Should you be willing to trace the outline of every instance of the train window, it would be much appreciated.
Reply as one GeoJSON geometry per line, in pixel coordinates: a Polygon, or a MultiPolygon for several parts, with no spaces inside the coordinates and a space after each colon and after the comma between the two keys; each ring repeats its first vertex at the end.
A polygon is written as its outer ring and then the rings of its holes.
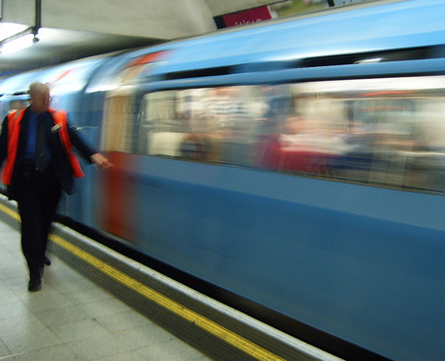
{"type": "Polygon", "coordinates": [[[445,120],[442,116],[445,110],[445,77],[431,77],[325,81],[275,86],[245,86],[161,91],[146,95],[139,136],[139,153],[194,161],[259,168],[299,175],[403,189],[445,191],[445,120]]]}
{"type": "Polygon", "coordinates": [[[198,161],[245,166],[252,166],[255,135],[260,130],[261,121],[266,113],[266,106],[263,95],[256,86],[244,86],[242,87],[223,87],[160,92],[148,94],[145,98],[146,107],[141,126],[139,149],[139,153],[198,161]]]}
{"type": "Polygon", "coordinates": [[[353,80],[306,83],[292,86],[292,94],[298,100],[299,112],[297,120],[291,119],[294,131],[280,134],[278,155],[279,161],[278,170],[298,172],[342,180],[403,189],[419,189],[437,191],[444,191],[445,139],[445,123],[440,115],[445,105],[445,78],[441,77],[353,80]]]}
{"type": "Polygon", "coordinates": [[[134,141],[133,136],[133,108],[134,96],[130,93],[118,91],[110,94],[105,103],[104,124],[101,148],[106,151],[130,152],[134,141]]]}

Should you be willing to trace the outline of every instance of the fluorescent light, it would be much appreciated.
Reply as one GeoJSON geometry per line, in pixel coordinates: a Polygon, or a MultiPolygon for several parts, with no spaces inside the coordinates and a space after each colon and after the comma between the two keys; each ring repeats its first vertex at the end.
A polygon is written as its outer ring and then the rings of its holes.
{"type": "Polygon", "coordinates": [[[381,62],[384,59],[380,57],[376,57],[376,58],[363,59],[363,60],[356,61],[356,64],[372,64],[381,62]]]}
{"type": "Polygon", "coordinates": [[[6,42],[2,44],[2,53],[3,55],[7,55],[23,49],[32,46],[36,40],[34,34],[29,34],[22,36],[10,41],[6,42]]]}
{"type": "Polygon", "coordinates": [[[12,37],[21,32],[26,30],[29,27],[26,25],[18,24],[14,23],[10,23],[0,22],[0,41],[3,41],[2,42],[8,38],[12,37]]]}

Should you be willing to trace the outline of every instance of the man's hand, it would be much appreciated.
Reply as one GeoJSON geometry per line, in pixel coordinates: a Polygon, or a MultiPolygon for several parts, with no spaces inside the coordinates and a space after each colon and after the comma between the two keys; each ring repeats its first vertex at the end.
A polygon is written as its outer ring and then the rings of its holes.
{"type": "Polygon", "coordinates": [[[113,167],[113,164],[105,157],[101,154],[100,153],[96,153],[92,155],[91,158],[92,163],[96,164],[100,169],[105,170],[110,168],[113,167]]]}

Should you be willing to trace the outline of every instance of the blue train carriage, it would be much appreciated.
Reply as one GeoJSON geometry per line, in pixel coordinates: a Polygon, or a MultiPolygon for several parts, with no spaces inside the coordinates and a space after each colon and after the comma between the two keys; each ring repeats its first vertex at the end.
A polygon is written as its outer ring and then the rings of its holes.
{"type": "Polygon", "coordinates": [[[118,166],[111,172],[102,173],[100,227],[131,241],[139,250],[182,270],[310,326],[391,359],[402,360],[442,360],[444,352],[445,320],[445,254],[444,195],[445,127],[443,117],[445,83],[443,51],[445,42],[444,1],[400,1],[364,6],[208,36],[155,48],[132,82],[133,87],[116,88],[110,94],[102,131],[102,145],[118,166]],[[132,108],[118,116],[112,109],[130,104],[132,108]]]}

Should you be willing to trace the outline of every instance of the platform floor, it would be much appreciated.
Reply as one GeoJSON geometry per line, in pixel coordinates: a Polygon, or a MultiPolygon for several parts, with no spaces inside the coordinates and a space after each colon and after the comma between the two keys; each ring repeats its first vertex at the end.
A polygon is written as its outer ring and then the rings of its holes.
{"type": "Polygon", "coordinates": [[[161,328],[111,295],[55,257],[50,255],[52,262],[51,267],[46,267],[41,291],[33,293],[27,292],[28,275],[24,259],[20,248],[20,233],[0,220],[0,361],[70,361],[74,360],[129,361],[155,360],[160,361],[203,361],[212,360],[161,328]]]}

